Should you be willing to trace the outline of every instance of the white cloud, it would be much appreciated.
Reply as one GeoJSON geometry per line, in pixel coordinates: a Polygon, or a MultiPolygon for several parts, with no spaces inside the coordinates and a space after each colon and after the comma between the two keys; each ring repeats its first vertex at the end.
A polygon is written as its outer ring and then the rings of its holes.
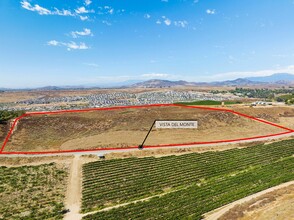
{"type": "Polygon", "coordinates": [[[165,20],[163,22],[168,26],[172,25],[171,24],[171,20],[168,18],[164,16],[161,17],[165,20]]]}
{"type": "Polygon", "coordinates": [[[142,74],[141,77],[146,78],[153,78],[160,77],[164,78],[169,77],[169,74],[163,73],[150,73],[146,74],[142,74]]]}
{"type": "Polygon", "coordinates": [[[189,23],[185,20],[181,21],[175,21],[174,24],[175,26],[185,28],[188,24],[189,23]]]}
{"type": "Polygon", "coordinates": [[[50,40],[52,41],[47,42],[47,45],[52,46],[62,46],[66,47],[68,51],[73,50],[82,50],[89,49],[91,48],[86,45],[86,44],[82,42],[78,44],[77,43],[72,41],[67,43],[63,42],[59,42],[55,40],[50,40]]]}
{"type": "Polygon", "coordinates": [[[90,0],[85,0],[85,5],[87,6],[91,4],[93,2],[90,0]]]}
{"type": "Polygon", "coordinates": [[[68,51],[69,50],[73,49],[75,50],[77,49],[82,50],[89,49],[89,48],[86,44],[82,42],[79,44],[78,44],[75,42],[71,41],[70,43],[66,43],[65,46],[67,46],[68,51]]]}
{"type": "Polygon", "coordinates": [[[88,20],[90,18],[87,16],[79,16],[82,21],[88,20]]]}
{"type": "Polygon", "coordinates": [[[171,20],[170,19],[166,19],[165,21],[164,19],[164,22],[167,26],[171,25],[171,20]]]}
{"type": "Polygon", "coordinates": [[[108,11],[110,13],[108,14],[113,14],[114,13],[114,9],[113,8],[108,11]]]}
{"type": "MultiPolygon", "coordinates": [[[[98,10],[97,14],[101,15],[110,14],[111,14],[111,15],[115,13],[114,7],[113,9],[111,6],[107,6],[107,5],[103,7],[98,7],[98,10]]],[[[118,13],[122,13],[126,10],[122,9],[120,10],[115,11],[118,13]]]]}
{"type": "Polygon", "coordinates": [[[60,10],[56,8],[55,7],[55,11],[51,14],[54,14],[62,16],[75,16],[71,11],[67,10],[64,9],[60,10]]]}
{"type": "Polygon", "coordinates": [[[150,14],[146,14],[145,13],[144,18],[148,19],[152,17],[151,16],[150,14]]]}
{"type": "Polygon", "coordinates": [[[125,9],[119,9],[116,11],[118,15],[119,13],[120,15],[124,13],[125,11],[125,9]]]}
{"type": "Polygon", "coordinates": [[[158,19],[156,22],[156,24],[161,25],[159,24],[164,24],[168,26],[171,26],[172,24],[177,27],[179,27],[186,28],[188,25],[188,21],[184,20],[173,21],[165,16],[161,16],[161,19],[158,19]]]}
{"type": "Polygon", "coordinates": [[[234,57],[235,56],[229,55],[228,58],[230,64],[231,62],[231,64],[236,62],[239,60],[234,57]]]}
{"type": "Polygon", "coordinates": [[[216,10],[214,9],[208,9],[207,8],[206,13],[212,15],[216,13],[216,10]]]}
{"type": "Polygon", "coordinates": [[[93,35],[90,29],[84,28],[83,31],[75,31],[71,32],[72,37],[74,38],[78,38],[80,36],[93,36],[93,35]]]}
{"type": "Polygon", "coordinates": [[[73,12],[69,10],[65,9],[59,9],[55,8],[51,10],[40,6],[36,4],[33,7],[31,4],[28,0],[22,0],[21,3],[21,7],[27,10],[36,12],[40,15],[53,15],[66,16],[79,17],[82,21],[87,20],[90,18],[87,16],[83,16],[80,14],[92,13],[95,11],[93,10],[87,10],[84,6],[80,7],[73,12]]]}
{"type": "Polygon", "coordinates": [[[285,58],[289,56],[285,54],[274,54],[271,56],[281,58],[285,58]]]}
{"type": "Polygon", "coordinates": [[[99,65],[95,63],[83,63],[84,65],[97,68],[98,66],[99,68],[99,65]]]}
{"type": "Polygon", "coordinates": [[[266,76],[271,75],[275,73],[289,73],[294,74],[294,65],[291,65],[283,67],[277,66],[277,68],[264,70],[250,71],[241,71],[231,72],[221,73],[206,77],[203,77],[202,81],[203,80],[211,81],[226,80],[230,80],[238,78],[248,77],[257,76],[266,76]]]}
{"type": "Polygon", "coordinates": [[[51,11],[36,4],[33,7],[28,1],[24,0],[21,2],[21,6],[25,9],[32,11],[34,11],[41,15],[49,15],[53,13],[51,11]]]}
{"type": "Polygon", "coordinates": [[[147,73],[149,74],[136,75],[138,74],[128,75],[115,75],[109,76],[111,75],[103,76],[97,76],[91,79],[87,78],[85,82],[85,78],[80,78],[79,80],[78,78],[79,82],[84,82],[86,83],[91,82],[89,83],[97,82],[101,83],[102,82],[106,83],[123,82],[127,80],[144,80],[158,78],[167,78],[170,80],[176,80],[183,79],[183,76],[179,75],[175,75],[163,73],[147,73]]]}
{"type": "Polygon", "coordinates": [[[105,20],[103,20],[102,23],[108,26],[111,26],[113,24],[105,20]]]}
{"type": "Polygon", "coordinates": [[[58,46],[59,44],[59,42],[55,40],[50,40],[52,41],[47,42],[47,45],[54,46],[58,46]]]}
{"type": "Polygon", "coordinates": [[[32,7],[30,3],[24,0],[21,2],[21,6],[24,8],[28,10],[32,10],[32,7]]]}
{"type": "Polygon", "coordinates": [[[79,14],[89,13],[89,11],[83,6],[81,7],[80,7],[76,9],[75,10],[76,13],[79,14]]]}

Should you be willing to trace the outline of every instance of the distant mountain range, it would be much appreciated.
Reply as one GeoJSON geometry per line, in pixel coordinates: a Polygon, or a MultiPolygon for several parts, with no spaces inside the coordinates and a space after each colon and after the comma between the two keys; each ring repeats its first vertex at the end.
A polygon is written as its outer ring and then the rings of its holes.
{"type": "Polygon", "coordinates": [[[184,86],[194,86],[198,85],[198,83],[183,81],[182,80],[178,81],[161,80],[159,79],[152,79],[150,80],[137,83],[134,84],[129,87],[133,87],[134,88],[139,87],[152,88],[167,87],[184,86]]]}
{"type": "Polygon", "coordinates": [[[188,86],[241,86],[257,86],[262,85],[260,86],[273,85],[282,86],[286,85],[291,86],[289,85],[294,85],[294,74],[282,73],[277,73],[269,76],[257,77],[240,78],[233,80],[222,81],[210,82],[198,82],[176,81],[170,81],[166,80],[154,79],[142,82],[136,83],[130,86],[130,87],[137,88],[135,87],[144,88],[161,88],[165,87],[188,86]]]}
{"type": "MultiPolygon", "coordinates": [[[[49,86],[33,89],[36,90],[41,90],[45,91],[52,90],[62,90],[69,89],[67,90],[78,89],[111,88],[165,88],[169,87],[192,86],[216,86],[220,87],[225,86],[231,86],[235,87],[246,86],[267,86],[271,85],[282,86],[294,86],[294,74],[284,73],[277,73],[272,75],[259,77],[252,77],[240,78],[233,80],[220,81],[212,82],[189,82],[181,80],[179,81],[174,81],[158,79],[153,79],[145,81],[133,80],[123,82],[119,83],[97,85],[93,84],[89,84],[80,86],[49,86]]],[[[12,90],[5,88],[0,88],[1,91],[12,90]]],[[[31,90],[30,88],[26,90],[31,90]]]]}
{"type": "Polygon", "coordinates": [[[250,77],[244,78],[251,81],[258,82],[274,83],[285,82],[294,82],[294,74],[284,73],[278,73],[269,76],[257,77],[250,77]]]}

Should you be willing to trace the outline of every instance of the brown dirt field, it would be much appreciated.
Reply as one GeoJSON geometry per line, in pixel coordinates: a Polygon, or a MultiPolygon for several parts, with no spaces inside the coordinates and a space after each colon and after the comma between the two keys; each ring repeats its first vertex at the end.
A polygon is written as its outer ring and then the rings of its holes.
{"type": "Polygon", "coordinates": [[[14,92],[7,91],[3,93],[0,93],[0,103],[4,103],[22,101],[30,99],[32,99],[40,97],[57,97],[72,96],[87,95],[106,92],[104,91],[106,90],[92,90],[88,89],[90,90],[69,90],[49,91],[12,91],[14,92]]]}
{"type": "Polygon", "coordinates": [[[0,103],[7,103],[19,101],[29,99],[38,97],[38,95],[37,93],[21,92],[2,92],[4,93],[0,93],[0,103]]]}
{"type": "Polygon", "coordinates": [[[5,124],[1,124],[0,122],[0,146],[2,146],[2,142],[3,143],[6,136],[9,130],[9,123],[5,124]]]}
{"type": "Polygon", "coordinates": [[[27,165],[39,165],[54,162],[57,164],[70,164],[71,160],[72,160],[73,156],[48,156],[46,157],[0,157],[0,166],[15,167],[17,167],[27,165]]]}
{"type": "MultiPolygon", "coordinates": [[[[260,144],[264,144],[264,142],[260,141],[255,141],[257,142],[244,143],[240,143],[224,145],[219,145],[208,147],[200,147],[200,146],[185,148],[168,148],[154,149],[150,149],[142,151],[119,152],[110,153],[105,155],[105,160],[117,159],[135,157],[140,158],[153,156],[154,157],[161,157],[173,155],[180,155],[192,153],[202,153],[211,151],[215,152],[217,151],[221,151],[238,148],[243,148],[255,146],[260,144]]],[[[99,158],[94,156],[95,155],[83,155],[92,158],[95,162],[95,160],[99,160],[99,158]]]]}
{"type": "Polygon", "coordinates": [[[266,193],[266,194],[253,199],[243,204],[236,206],[218,219],[221,220],[226,220],[230,219],[247,220],[294,220],[294,185],[290,185],[290,186],[276,190],[272,192],[266,193]]]}
{"type": "Polygon", "coordinates": [[[48,115],[32,116],[24,118],[18,123],[18,128],[11,137],[4,151],[33,151],[56,150],[83,149],[89,149],[109,147],[116,147],[137,146],[142,142],[150,127],[155,119],[196,119],[199,125],[197,129],[153,129],[144,145],[153,145],[175,143],[173,144],[201,141],[207,141],[242,138],[269,134],[283,132],[284,130],[226,112],[215,111],[177,107],[155,107],[151,108],[133,109],[102,111],[98,111],[83,113],[71,113],[52,115],[48,115]]]}
{"type": "Polygon", "coordinates": [[[87,95],[97,93],[101,93],[105,90],[61,90],[57,91],[15,91],[11,92],[9,91],[2,93],[0,93],[0,103],[4,103],[22,101],[30,99],[32,99],[40,97],[57,97],[72,96],[87,95]]]}
{"type": "MultiPolygon", "coordinates": [[[[82,107],[84,107],[88,105],[88,102],[77,101],[75,102],[68,102],[70,103],[62,102],[57,103],[43,104],[34,104],[30,105],[31,108],[35,108],[39,107],[41,108],[48,107],[52,107],[56,106],[61,107],[68,107],[72,105],[76,105],[82,107]]],[[[18,108],[22,108],[29,107],[25,104],[18,104],[20,105],[16,105],[13,107],[18,108]]]]}
{"type": "Polygon", "coordinates": [[[233,109],[241,113],[244,113],[255,117],[264,119],[285,126],[289,128],[293,128],[294,130],[294,107],[292,106],[283,106],[285,107],[277,106],[270,106],[264,107],[260,106],[256,107],[240,106],[234,106],[233,109]]]}

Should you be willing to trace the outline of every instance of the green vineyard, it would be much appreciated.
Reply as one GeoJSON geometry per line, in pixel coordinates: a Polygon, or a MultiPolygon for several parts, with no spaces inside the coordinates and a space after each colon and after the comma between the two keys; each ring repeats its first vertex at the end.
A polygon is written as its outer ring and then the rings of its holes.
{"type": "Polygon", "coordinates": [[[194,153],[177,156],[170,156],[158,158],[151,157],[138,159],[138,158],[121,159],[88,163],[83,166],[83,188],[82,211],[85,212],[102,209],[106,207],[138,200],[152,196],[149,200],[119,207],[83,217],[87,219],[180,219],[185,218],[200,219],[203,214],[216,208],[251,194],[294,179],[294,139],[270,144],[241,149],[235,149],[219,152],[194,153]]]}
{"type": "Polygon", "coordinates": [[[55,163],[36,166],[30,166],[14,167],[8,168],[1,165],[0,170],[0,219],[42,219],[62,219],[63,214],[61,213],[64,208],[64,203],[63,205],[67,176],[67,170],[57,168],[55,163]]]}

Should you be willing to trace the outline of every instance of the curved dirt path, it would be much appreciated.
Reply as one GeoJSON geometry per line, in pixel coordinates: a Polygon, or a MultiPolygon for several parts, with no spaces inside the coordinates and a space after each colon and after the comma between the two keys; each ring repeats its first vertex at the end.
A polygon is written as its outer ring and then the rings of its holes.
{"type": "MultiPolygon", "coordinates": [[[[60,156],[60,155],[64,156],[77,155],[75,156],[84,155],[103,155],[111,153],[122,152],[142,151],[137,148],[131,148],[129,149],[123,148],[121,149],[114,149],[92,150],[82,151],[63,152],[41,153],[37,153],[21,152],[17,153],[1,152],[0,150],[0,157],[37,157],[56,156],[60,156]]],[[[293,137],[294,135],[294,131],[291,132],[274,136],[257,138],[252,139],[248,140],[240,140],[228,142],[219,143],[197,144],[189,145],[181,146],[183,145],[175,146],[165,146],[147,147],[143,149],[145,150],[164,149],[168,149],[197,147],[211,147],[227,145],[231,144],[235,144],[250,143],[258,141],[265,141],[280,140],[278,139],[293,137]]]]}
{"type": "Polygon", "coordinates": [[[287,187],[282,188],[266,194],[250,201],[234,208],[220,218],[224,220],[229,219],[231,215],[238,217],[240,212],[240,218],[237,220],[270,220],[268,219],[275,220],[294,220],[294,184],[287,187]]]}
{"type": "Polygon", "coordinates": [[[19,120],[13,119],[10,123],[10,129],[13,127],[12,133],[10,134],[13,134],[17,129],[19,120]],[[14,123],[15,123],[14,128],[13,125],[14,123]]]}
{"type": "Polygon", "coordinates": [[[291,182],[284,183],[274,187],[272,187],[263,191],[256,193],[231,203],[214,210],[205,214],[204,217],[205,220],[214,220],[218,219],[227,212],[231,209],[236,205],[239,205],[245,202],[247,202],[253,199],[263,195],[267,193],[275,191],[275,190],[283,188],[291,185],[294,184],[294,181],[289,181],[291,182]]]}

